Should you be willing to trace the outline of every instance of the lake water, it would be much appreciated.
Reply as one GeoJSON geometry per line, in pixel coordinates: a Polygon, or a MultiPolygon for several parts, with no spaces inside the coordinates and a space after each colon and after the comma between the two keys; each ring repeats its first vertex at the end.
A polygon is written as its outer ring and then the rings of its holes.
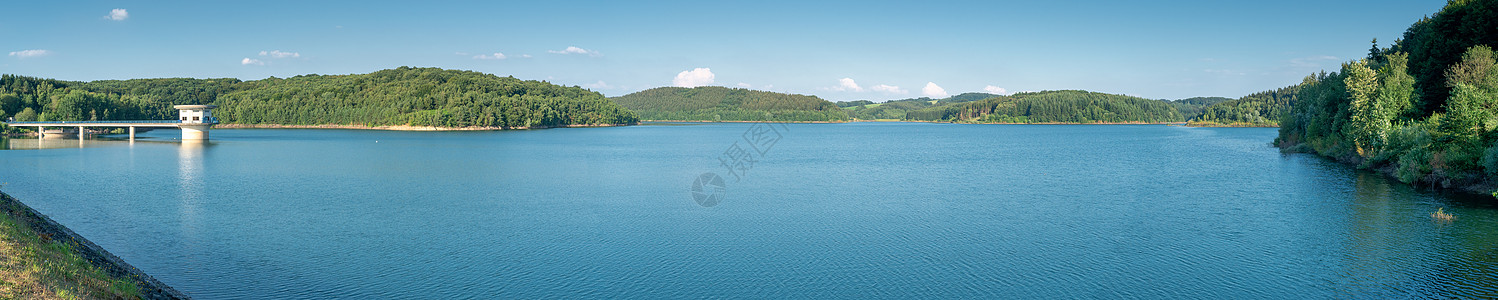
{"type": "MultiPolygon", "coordinates": [[[[606,297],[659,298],[1397,298],[1498,297],[1498,211],[1482,198],[1466,199],[1424,191],[1313,156],[1281,153],[1268,146],[1276,129],[1149,126],[1053,126],[878,123],[761,125],[737,123],[489,132],[401,132],[341,130],[215,130],[208,145],[176,144],[174,130],[153,131],[137,142],[63,140],[45,145],[62,149],[0,151],[0,177],[4,190],[171,286],[196,298],[543,298],[606,297]],[[708,171],[724,179],[723,188],[693,195],[693,182],[708,171]],[[1453,223],[1434,222],[1428,215],[1440,207],[1459,216],[1453,223]],[[704,194],[723,197],[708,207],[696,200],[704,194]]],[[[37,140],[9,140],[9,148],[34,148],[37,140]]]]}

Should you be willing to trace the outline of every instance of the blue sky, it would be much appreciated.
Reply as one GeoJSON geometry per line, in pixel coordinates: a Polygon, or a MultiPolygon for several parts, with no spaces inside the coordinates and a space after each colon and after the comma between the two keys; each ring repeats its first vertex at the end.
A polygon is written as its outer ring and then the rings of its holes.
{"type": "Polygon", "coordinates": [[[1298,83],[1306,75],[1365,55],[1372,37],[1387,46],[1413,22],[1443,7],[1442,0],[1358,1],[1267,1],[794,1],[732,2],[704,1],[524,1],[27,1],[5,4],[0,17],[0,73],[73,80],[173,77],[261,79],[309,74],[352,74],[404,66],[462,69],[584,87],[613,96],[665,85],[715,85],[815,95],[831,100],[882,100],[1000,89],[1006,92],[1079,89],[1163,99],[1209,96],[1235,97],[1298,83]]]}

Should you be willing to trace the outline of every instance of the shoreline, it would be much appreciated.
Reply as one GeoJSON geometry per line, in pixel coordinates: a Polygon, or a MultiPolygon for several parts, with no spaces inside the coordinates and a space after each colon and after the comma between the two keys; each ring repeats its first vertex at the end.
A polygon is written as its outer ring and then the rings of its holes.
{"type": "Polygon", "coordinates": [[[853,121],[752,121],[736,120],[718,121],[696,120],[642,120],[639,122],[670,123],[797,123],[820,124],[848,123],[853,121]]]}
{"type": "Polygon", "coordinates": [[[1096,122],[1086,123],[1064,122],[1042,122],[1020,123],[994,122],[951,122],[955,124],[969,124],[992,125],[1171,125],[1182,124],[1179,122],[1096,122]]]}
{"type": "Polygon", "coordinates": [[[1365,170],[1383,175],[1390,180],[1418,188],[1427,188],[1440,192],[1452,192],[1481,197],[1495,197],[1489,200],[1498,200],[1498,195],[1494,192],[1498,187],[1498,178],[1490,178],[1461,180],[1452,178],[1443,172],[1434,172],[1418,179],[1413,182],[1403,182],[1396,173],[1400,165],[1396,162],[1387,163],[1377,167],[1363,167],[1363,158],[1354,156],[1350,157],[1336,157],[1326,156],[1309,149],[1301,149],[1300,144],[1281,143],[1272,146],[1278,148],[1284,153],[1303,153],[1330,160],[1358,170],[1365,170]]]}
{"type": "Polygon", "coordinates": [[[512,127],[484,127],[480,126],[468,127],[449,127],[427,126],[397,125],[375,126],[330,124],[316,125],[257,124],[256,124],[216,124],[214,129],[345,129],[368,130],[409,131],[489,131],[512,130],[526,130],[560,128],[583,128],[629,126],[635,124],[580,124],[556,126],[512,127]]]}
{"type": "Polygon", "coordinates": [[[1225,124],[1217,123],[1195,123],[1187,122],[1186,126],[1195,127],[1211,127],[1234,128],[1279,128],[1279,125],[1242,123],[1225,124]]]}
{"type": "Polygon", "coordinates": [[[28,225],[32,231],[54,241],[69,245],[76,253],[90,264],[114,277],[135,280],[140,292],[140,297],[147,299],[189,299],[191,298],[129,264],[111,253],[46,216],[38,212],[10,195],[0,192],[0,209],[6,214],[22,220],[28,225]]]}
{"type": "Polygon", "coordinates": [[[920,120],[878,121],[867,121],[861,120],[858,122],[901,122],[924,123],[937,123],[960,124],[987,125],[1184,125],[1184,122],[1094,122],[1086,123],[1064,122],[1033,122],[1025,123],[1003,122],[972,122],[950,121],[924,121],[920,120]]]}

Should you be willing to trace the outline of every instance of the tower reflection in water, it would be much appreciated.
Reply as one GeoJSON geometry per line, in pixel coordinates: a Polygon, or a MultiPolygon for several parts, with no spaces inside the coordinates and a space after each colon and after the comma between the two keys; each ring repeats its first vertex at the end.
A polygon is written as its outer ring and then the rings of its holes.
{"type": "Polygon", "coordinates": [[[196,240],[200,235],[199,229],[202,225],[201,221],[201,206],[204,200],[204,193],[206,186],[204,182],[204,156],[205,148],[210,146],[207,141],[182,141],[178,152],[179,176],[179,203],[182,221],[182,232],[187,240],[196,240]]]}

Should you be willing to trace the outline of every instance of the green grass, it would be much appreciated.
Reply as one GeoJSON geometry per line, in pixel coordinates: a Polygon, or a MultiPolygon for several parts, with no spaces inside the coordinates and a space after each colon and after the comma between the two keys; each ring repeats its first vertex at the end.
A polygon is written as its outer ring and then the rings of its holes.
{"type": "Polygon", "coordinates": [[[89,263],[71,245],[34,232],[25,219],[12,215],[21,210],[7,206],[0,215],[0,299],[140,299],[140,288],[135,280],[114,277],[89,263]]]}

